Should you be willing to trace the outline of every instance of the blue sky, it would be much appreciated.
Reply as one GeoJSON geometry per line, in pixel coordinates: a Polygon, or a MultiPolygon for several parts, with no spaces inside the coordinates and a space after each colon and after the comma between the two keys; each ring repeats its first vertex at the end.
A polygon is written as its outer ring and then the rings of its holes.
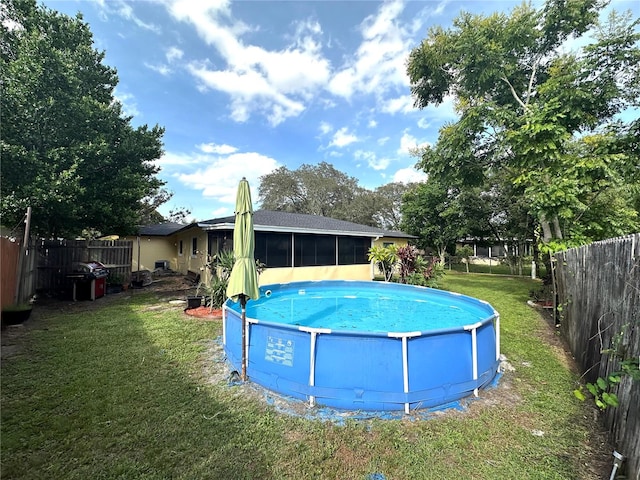
{"type": "MultiPolygon", "coordinates": [[[[409,52],[425,38],[429,27],[438,24],[448,29],[461,10],[483,13],[511,10],[519,2],[501,1],[295,1],[148,0],[144,1],[101,0],[91,1],[46,0],[43,4],[62,13],[74,15],[80,11],[94,34],[95,48],[107,52],[104,63],[118,70],[119,83],[115,93],[135,126],[143,124],[165,126],[164,155],[158,162],[161,168],[160,177],[175,196],[159,210],[166,215],[171,208],[184,207],[192,211],[190,219],[203,220],[232,214],[238,182],[244,175],[249,181],[255,206],[259,207],[258,189],[260,177],[283,165],[292,170],[303,164],[331,163],[339,170],[358,179],[361,186],[371,189],[393,181],[419,181],[424,177],[413,168],[416,161],[409,149],[436,141],[441,125],[456,118],[451,98],[439,106],[422,110],[414,109],[405,68],[409,52]]],[[[632,9],[636,18],[640,12],[640,2],[621,0],[612,2],[617,10],[632,9]]]]}

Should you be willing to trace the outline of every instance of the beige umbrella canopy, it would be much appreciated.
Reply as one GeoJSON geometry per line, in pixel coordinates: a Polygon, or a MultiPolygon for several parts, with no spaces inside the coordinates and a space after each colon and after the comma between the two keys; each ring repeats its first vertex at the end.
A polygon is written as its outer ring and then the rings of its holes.
{"type": "Polygon", "coordinates": [[[227,296],[235,302],[240,301],[242,314],[242,379],[246,382],[246,303],[248,299],[257,300],[259,296],[258,279],[254,254],[255,246],[253,222],[253,212],[249,182],[243,177],[239,184],[236,199],[233,247],[235,262],[230,275],[229,282],[226,292],[227,296]]]}

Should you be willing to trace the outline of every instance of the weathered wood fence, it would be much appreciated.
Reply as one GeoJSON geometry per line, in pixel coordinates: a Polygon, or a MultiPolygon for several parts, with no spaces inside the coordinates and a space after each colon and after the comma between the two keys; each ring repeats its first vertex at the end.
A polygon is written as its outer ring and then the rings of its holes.
{"type": "MultiPolygon", "coordinates": [[[[640,233],[619,238],[594,243],[557,254],[558,301],[561,306],[561,332],[566,339],[574,356],[584,372],[585,379],[591,383],[599,377],[605,378],[620,369],[619,356],[602,350],[614,349],[626,358],[640,359],[640,233]]],[[[615,391],[619,399],[619,406],[605,410],[604,421],[611,434],[616,450],[626,457],[627,478],[640,480],[640,381],[635,381],[625,375],[615,391]]]]}
{"type": "Polygon", "coordinates": [[[117,275],[126,280],[130,279],[133,253],[133,242],[128,240],[50,240],[40,239],[37,245],[38,262],[37,267],[37,291],[42,292],[58,292],[63,291],[67,288],[69,283],[65,276],[72,271],[74,262],[86,263],[92,261],[100,262],[108,268],[112,276],[117,275]]]}
{"type": "Polygon", "coordinates": [[[33,238],[23,258],[22,273],[19,286],[18,279],[20,268],[19,264],[21,257],[20,253],[23,246],[21,239],[15,241],[5,237],[0,237],[0,265],[1,269],[0,294],[0,309],[9,305],[27,303],[30,298],[35,294],[36,288],[35,260],[36,256],[32,247],[33,243],[33,238]]]}

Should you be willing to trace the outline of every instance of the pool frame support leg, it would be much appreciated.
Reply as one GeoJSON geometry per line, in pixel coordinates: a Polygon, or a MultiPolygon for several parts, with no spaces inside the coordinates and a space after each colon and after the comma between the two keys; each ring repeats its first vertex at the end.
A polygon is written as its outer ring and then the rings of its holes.
{"type": "Polygon", "coordinates": [[[495,320],[495,324],[496,346],[496,360],[498,363],[497,370],[499,373],[500,369],[500,363],[499,365],[500,357],[500,315],[496,312],[495,320]]]}
{"type": "MultiPolygon", "coordinates": [[[[316,340],[317,332],[311,330],[310,341],[310,367],[309,386],[313,387],[315,383],[315,358],[316,340]]],[[[315,404],[315,396],[310,394],[309,399],[309,406],[314,408],[315,404]]]]}
{"type": "Polygon", "coordinates": [[[477,329],[483,324],[481,322],[471,325],[467,325],[463,329],[471,332],[472,348],[472,369],[473,379],[475,383],[475,387],[473,391],[475,397],[478,397],[478,387],[477,383],[478,377],[478,369],[477,336],[477,329]]]}
{"type": "MultiPolygon", "coordinates": [[[[423,334],[419,331],[415,332],[404,332],[406,333],[389,332],[388,335],[391,338],[400,338],[402,343],[402,353],[403,375],[403,389],[405,394],[409,394],[409,382],[408,359],[408,339],[414,337],[418,337],[423,334]]],[[[410,403],[405,401],[404,406],[404,412],[409,415],[410,412],[410,403]]]]}
{"type": "MultiPolygon", "coordinates": [[[[315,387],[315,376],[316,354],[316,350],[317,334],[328,334],[332,333],[331,329],[327,329],[306,327],[299,327],[298,330],[310,334],[310,345],[309,382],[309,387],[315,387]]],[[[309,406],[313,408],[316,404],[316,396],[309,394],[309,406]]]]}
{"type": "MultiPolygon", "coordinates": [[[[402,340],[402,346],[403,368],[403,375],[404,393],[407,394],[409,393],[408,365],[408,350],[407,337],[403,335],[402,340]]],[[[404,408],[405,414],[410,414],[410,405],[407,401],[404,408]]]]}
{"type": "Polygon", "coordinates": [[[478,390],[477,383],[478,377],[477,354],[477,329],[474,328],[472,331],[472,345],[473,367],[473,379],[476,383],[476,388],[474,388],[474,396],[478,397],[478,390]]]}

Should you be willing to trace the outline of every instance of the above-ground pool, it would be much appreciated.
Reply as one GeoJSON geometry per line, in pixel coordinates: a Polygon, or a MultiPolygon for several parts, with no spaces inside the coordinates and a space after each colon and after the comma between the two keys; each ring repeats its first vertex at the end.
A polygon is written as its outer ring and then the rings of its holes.
{"type": "MultiPolygon", "coordinates": [[[[463,295],[432,289],[392,283],[355,281],[319,281],[268,285],[260,288],[260,299],[247,302],[246,371],[250,380],[270,390],[317,404],[348,410],[411,410],[441,406],[473,394],[493,380],[499,365],[499,315],[488,303],[463,295]]],[[[242,365],[242,326],[240,304],[227,301],[224,306],[223,325],[224,350],[232,367],[240,372],[242,365]]]]}

